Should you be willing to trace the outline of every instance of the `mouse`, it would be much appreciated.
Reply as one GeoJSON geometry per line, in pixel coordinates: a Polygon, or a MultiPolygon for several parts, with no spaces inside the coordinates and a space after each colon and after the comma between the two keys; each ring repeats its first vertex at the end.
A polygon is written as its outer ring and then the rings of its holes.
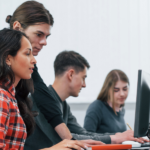
{"type": "Polygon", "coordinates": [[[124,144],[131,144],[133,148],[134,147],[141,147],[141,143],[133,141],[125,141],[121,143],[124,144]]]}

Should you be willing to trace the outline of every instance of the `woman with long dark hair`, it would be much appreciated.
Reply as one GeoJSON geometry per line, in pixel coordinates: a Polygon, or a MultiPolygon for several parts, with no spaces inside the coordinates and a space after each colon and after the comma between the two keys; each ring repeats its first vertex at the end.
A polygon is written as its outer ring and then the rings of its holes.
{"type": "Polygon", "coordinates": [[[84,124],[84,128],[88,130],[89,131],[100,133],[111,133],[122,132],[126,131],[126,126],[124,118],[125,110],[123,106],[128,95],[129,87],[129,80],[127,76],[123,71],[114,69],[116,70],[109,71],[108,75],[107,75],[101,90],[97,98],[94,102],[90,104],[89,108],[87,110],[85,119],[84,124]]]}
{"type": "Polygon", "coordinates": [[[4,29],[0,31],[0,148],[9,149],[14,148],[19,149],[23,149],[26,137],[32,133],[34,126],[34,121],[33,116],[31,110],[30,112],[31,105],[30,101],[27,96],[33,89],[33,85],[32,80],[29,80],[33,71],[34,65],[37,62],[32,54],[32,48],[30,43],[28,39],[25,34],[18,31],[13,30],[9,29],[4,29]]]}

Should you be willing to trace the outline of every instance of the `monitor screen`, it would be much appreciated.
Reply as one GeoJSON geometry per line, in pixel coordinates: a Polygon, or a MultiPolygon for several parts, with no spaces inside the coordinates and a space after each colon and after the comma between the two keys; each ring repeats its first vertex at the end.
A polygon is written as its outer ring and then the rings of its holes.
{"type": "Polygon", "coordinates": [[[137,90],[136,105],[135,114],[134,131],[134,137],[139,137],[146,136],[148,129],[149,124],[150,110],[150,74],[147,73],[141,70],[139,70],[138,73],[138,77],[137,90]]]}

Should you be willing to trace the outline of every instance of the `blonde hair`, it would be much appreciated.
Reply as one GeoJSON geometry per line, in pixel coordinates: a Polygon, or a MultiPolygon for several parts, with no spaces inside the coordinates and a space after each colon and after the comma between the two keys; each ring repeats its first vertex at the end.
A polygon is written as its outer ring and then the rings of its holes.
{"type": "Polygon", "coordinates": [[[119,70],[115,69],[117,70],[113,70],[108,73],[108,75],[107,75],[101,90],[97,98],[99,100],[106,102],[109,100],[112,102],[112,107],[116,115],[115,107],[114,98],[114,89],[116,82],[120,80],[125,82],[129,84],[129,80],[127,76],[123,71],[119,70]]]}

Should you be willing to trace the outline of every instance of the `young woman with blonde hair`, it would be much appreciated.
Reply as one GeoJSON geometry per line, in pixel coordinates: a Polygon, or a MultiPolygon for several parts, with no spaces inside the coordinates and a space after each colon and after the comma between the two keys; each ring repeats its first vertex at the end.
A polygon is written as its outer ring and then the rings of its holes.
{"type": "Polygon", "coordinates": [[[128,95],[129,87],[129,80],[127,76],[123,71],[119,70],[113,70],[111,71],[110,71],[105,80],[101,90],[97,98],[89,107],[86,113],[86,115],[84,123],[84,128],[89,131],[100,133],[106,133],[106,132],[110,133],[123,132],[126,130],[126,126],[124,118],[125,110],[123,106],[128,95]]]}

